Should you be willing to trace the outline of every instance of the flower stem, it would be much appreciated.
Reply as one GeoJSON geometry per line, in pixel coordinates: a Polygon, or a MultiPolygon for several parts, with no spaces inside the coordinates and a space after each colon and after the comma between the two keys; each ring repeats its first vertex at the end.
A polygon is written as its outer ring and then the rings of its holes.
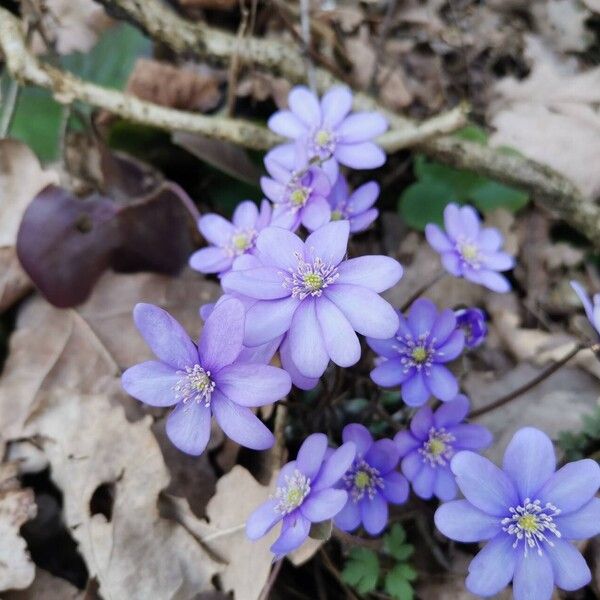
{"type": "Polygon", "coordinates": [[[443,278],[446,274],[445,270],[440,270],[434,274],[431,278],[418,288],[403,304],[400,308],[400,311],[403,312],[409,308],[412,303],[431,287],[443,278]]]}
{"type": "MultiPolygon", "coordinates": [[[[527,383],[506,395],[499,398],[488,405],[480,408],[471,413],[471,418],[475,418],[494,410],[506,404],[527,392],[549,377],[557,371],[580,352],[580,351],[588,346],[581,344],[577,344],[573,349],[562,358],[548,367],[543,371],[527,383]]],[[[590,347],[595,351],[595,346],[590,347]]]]}

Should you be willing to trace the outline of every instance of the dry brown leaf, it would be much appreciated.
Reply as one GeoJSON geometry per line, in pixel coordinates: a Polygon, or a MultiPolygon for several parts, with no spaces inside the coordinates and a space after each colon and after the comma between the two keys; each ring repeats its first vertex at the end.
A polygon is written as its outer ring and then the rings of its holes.
{"type": "Polygon", "coordinates": [[[35,517],[36,509],[33,492],[28,489],[20,489],[20,485],[16,477],[17,473],[16,463],[5,463],[0,465],[0,592],[11,589],[23,589],[28,587],[33,581],[35,574],[35,566],[30,558],[26,543],[20,535],[20,527],[27,521],[35,517]]]}
{"type": "Polygon", "coordinates": [[[135,423],[127,421],[123,408],[112,405],[106,394],[86,395],[56,387],[50,392],[41,394],[40,408],[22,433],[29,437],[37,436],[49,460],[52,480],[63,492],[65,521],[85,560],[91,577],[97,578],[100,595],[106,598],[132,598],[189,599],[199,592],[212,589],[211,578],[220,567],[179,524],[159,516],[157,502],[159,494],[169,484],[169,476],[157,442],[150,430],[151,419],[147,417],[135,423]],[[114,500],[110,516],[90,513],[90,500],[100,486],[110,486],[114,500]]]}
{"type": "Polygon", "coordinates": [[[507,145],[517,149],[528,157],[548,165],[573,180],[589,196],[600,194],[600,171],[597,167],[600,158],[600,66],[580,73],[574,61],[559,62],[537,37],[527,36],[527,55],[532,64],[531,74],[521,82],[511,77],[501,80],[496,87],[497,100],[490,109],[491,121],[497,132],[490,137],[492,145],[507,145]]]}
{"type": "MultiPolygon", "coordinates": [[[[68,54],[74,52],[87,52],[94,46],[100,34],[113,24],[113,20],[109,18],[100,5],[92,0],[43,0],[34,0],[36,7],[36,13],[44,15],[42,19],[46,34],[54,44],[56,51],[60,54],[68,54]]],[[[34,52],[48,52],[47,47],[38,34],[34,38],[34,52]]],[[[29,3],[23,2],[23,6],[27,10],[29,3]]]]}
{"type": "Polygon", "coordinates": [[[21,267],[16,255],[15,247],[19,226],[24,212],[35,195],[47,185],[58,182],[58,174],[51,170],[43,170],[35,154],[23,143],[10,139],[2,139],[0,143],[0,312],[18,300],[31,289],[32,285],[28,277],[21,267]]]}
{"type": "Polygon", "coordinates": [[[16,592],[9,592],[4,596],[4,600],[85,600],[87,594],[83,591],[78,589],[66,580],[54,576],[42,569],[36,568],[35,579],[30,587],[25,590],[16,592]]]}
{"type": "Polygon", "coordinates": [[[561,52],[583,52],[593,41],[594,37],[591,31],[585,25],[591,14],[579,0],[545,0],[532,4],[532,11],[537,27],[543,37],[551,44],[553,48],[561,52]]]}
{"type": "MultiPolygon", "coordinates": [[[[219,575],[224,591],[233,591],[235,600],[257,600],[270,572],[273,556],[269,549],[277,534],[277,527],[265,537],[255,542],[250,541],[245,534],[245,523],[251,512],[269,497],[273,487],[260,485],[245,468],[236,465],[230,472],[219,479],[216,493],[207,506],[208,521],[195,519],[185,502],[175,500],[175,508],[178,520],[205,546],[226,564],[219,575]]],[[[278,474],[274,472],[273,479],[278,474]]]]}
{"type": "Polygon", "coordinates": [[[221,93],[219,89],[219,80],[212,72],[208,71],[203,73],[191,67],[179,67],[166,63],[140,57],[136,62],[127,84],[127,91],[142,99],[164,106],[183,110],[205,112],[216,107],[221,99],[221,93]]]}

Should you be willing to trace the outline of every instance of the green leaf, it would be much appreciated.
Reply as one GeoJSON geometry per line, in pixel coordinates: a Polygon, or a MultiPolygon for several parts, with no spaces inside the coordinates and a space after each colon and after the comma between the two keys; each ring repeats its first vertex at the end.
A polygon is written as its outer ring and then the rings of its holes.
{"type": "Polygon", "coordinates": [[[409,581],[413,581],[417,579],[417,573],[415,569],[411,565],[407,563],[398,563],[395,568],[399,573],[402,573],[403,577],[409,581]]]}
{"type": "Polygon", "coordinates": [[[461,170],[432,161],[424,159],[415,162],[415,173],[420,181],[436,183],[448,188],[448,193],[453,193],[459,202],[466,202],[469,198],[469,194],[487,180],[471,171],[461,170]]]}
{"type": "Polygon", "coordinates": [[[414,592],[410,583],[405,576],[403,569],[399,568],[404,565],[400,565],[395,567],[387,573],[384,584],[385,590],[391,597],[397,600],[412,600],[414,596],[414,592]]]}
{"type": "Polygon", "coordinates": [[[353,548],[350,552],[349,557],[342,572],[342,580],[353,587],[361,594],[368,593],[375,590],[378,582],[380,566],[376,553],[369,549],[365,548],[353,548]]]}
{"type": "Polygon", "coordinates": [[[455,132],[454,136],[465,140],[481,144],[482,145],[486,145],[488,141],[488,135],[486,131],[480,127],[474,124],[470,124],[455,132]]]}
{"type": "Polygon", "coordinates": [[[443,211],[447,204],[459,200],[450,187],[439,182],[431,181],[420,181],[407,187],[400,196],[398,207],[399,213],[408,225],[422,231],[429,222],[443,225],[443,211]]]}
{"type": "Polygon", "coordinates": [[[491,180],[487,180],[469,193],[469,199],[474,203],[477,208],[483,212],[490,212],[498,208],[503,208],[513,212],[520,210],[528,203],[529,197],[527,193],[522,191],[491,180]]]}
{"type": "Polygon", "coordinates": [[[403,527],[399,523],[395,523],[390,532],[383,537],[385,551],[399,561],[405,561],[414,553],[414,548],[411,544],[406,544],[406,533],[403,527]]]}

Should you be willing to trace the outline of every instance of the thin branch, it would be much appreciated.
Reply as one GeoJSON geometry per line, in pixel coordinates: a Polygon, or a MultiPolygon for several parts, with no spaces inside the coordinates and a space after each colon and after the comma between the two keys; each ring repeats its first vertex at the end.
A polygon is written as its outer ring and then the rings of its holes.
{"type": "MultiPolygon", "coordinates": [[[[581,193],[573,183],[550,169],[520,156],[508,156],[499,151],[466,141],[447,137],[436,137],[440,132],[440,128],[428,126],[428,121],[418,124],[383,107],[373,98],[358,91],[355,95],[355,107],[364,110],[379,110],[387,117],[392,127],[391,136],[395,129],[404,130],[397,143],[383,144],[384,149],[390,151],[415,145],[423,152],[447,164],[474,171],[494,179],[529,191],[538,203],[552,211],[600,247],[600,208],[581,193]]],[[[192,23],[183,19],[158,0],[96,0],[104,5],[115,16],[127,19],[144,30],[152,37],[165,43],[178,53],[221,64],[228,63],[235,47],[235,36],[200,23],[192,23]]],[[[293,83],[303,82],[306,76],[302,58],[293,46],[271,39],[246,38],[240,53],[255,65],[285,77],[293,83]]],[[[317,90],[322,91],[341,82],[324,68],[315,68],[317,90]]],[[[433,118],[437,122],[444,119],[444,114],[433,118]]]]}
{"type": "Polygon", "coordinates": [[[586,345],[578,344],[568,353],[561,359],[551,365],[527,383],[506,395],[497,399],[489,404],[474,411],[470,415],[471,418],[477,418],[506,404],[527,392],[549,377],[557,371],[564,365],[579,353],[579,351],[585,348],[586,345]]]}
{"type": "Polygon", "coordinates": [[[0,138],[6,137],[11,127],[14,116],[17,103],[20,92],[20,87],[18,82],[11,77],[5,99],[3,103],[4,107],[0,124],[0,138]]]}
{"type": "Polygon", "coordinates": [[[68,73],[39,61],[27,50],[21,27],[21,22],[6,9],[0,8],[0,49],[4,55],[8,70],[14,79],[21,83],[29,83],[51,90],[58,101],[64,104],[69,104],[77,100],[108,111],[131,121],[171,131],[181,130],[200,134],[213,138],[225,140],[254,149],[267,149],[281,142],[281,138],[267,129],[244,120],[202,115],[163,107],[117,91],[86,82],[68,73]]]}
{"type": "Polygon", "coordinates": [[[357,596],[343,580],[341,574],[338,569],[337,569],[322,546],[319,551],[323,560],[323,564],[344,590],[349,598],[353,600],[358,600],[357,596]]]}

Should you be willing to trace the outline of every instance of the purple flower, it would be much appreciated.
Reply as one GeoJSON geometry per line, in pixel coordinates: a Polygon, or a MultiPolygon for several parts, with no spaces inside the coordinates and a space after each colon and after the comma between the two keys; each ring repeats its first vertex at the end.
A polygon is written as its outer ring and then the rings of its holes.
{"type": "Polygon", "coordinates": [[[344,260],[349,234],[349,223],[345,221],[328,223],[312,234],[304,242],[292,232],[276,227],[267,228],[257,237],[255,258],[262,265],[249,268],[235,268],[223,277],[222,284],[226,291],[239,293],[258,300],[247,312],[244,343],[249,346],[260,345],[288,332],[289,355],[300,374],[308,378],[318,378],[323,374],[330,359],[339,366],[349,367],[360,359],[361,347],[355,332],[380,339],[390,337],[398,327],[398,318],[394,310],[379,294],[394,285],[402,276],[402,268],[398,262],[386,256],[367,256],[344,260]]]}
{"type": "Polygon", "coordinates": [[[454,400],[442,405],[434,413],[428,405],[420,408],[411,420],[410,429],[397,433],[394,439],[402,459],[402,471],[411,483],[414,491],[420,498],[429,499],[434,495],[443,501],[452,500],[456,495],[457,489],[455,481],[450,469],[450,461],[456,452],[462,450],[480,450],[489,446],[493,440],[489,430],[479,425],[461,423],[466,417],[470,408],[468,398],[460,393],[454,400]]]}
{"type": "Polygon", "coordinates": [[[444,211],[445,232],[435,224],[427,224],[425,231],[427,240],[434,250],[441,254],[441,259],[444,267],[453,276],[462,277],[474,283],[482,285],[495,292],[508,292],[511,288],[507,279],[497,272],[512,269],[515,263],[514,258],[500,249],[504,241],[501,233],[496,228],[482,228],[477,212],[470,206],[459,207],[455,204],[449,204],[444,211]]]}
{"type": "Polygon", "coordinates": [[[472,349],[482,344],[487,336],[487,329],[485,313],[481,309],[475,308],[468,308],[455,311],[458,327],[462,329],[465,335],[465,343],[466,347],[472,349]]]}
{"type": "Polygon", "coordinates": [[[585,539],[600,534],[600,499],[594,498],[600,485],[600,467],[594,460],[586,459],[567,464],[555,472],[555,456],[551,440],[540,430],[525,427],[516,433],[507,447],[501,469],[484,457],[469,451],[460,452],[452,459],[451,468],[464,499],[449,502],[439,507],[434,517],[438,529],[449,538],[462,542],[488,542],[470,564],[466,585],[471,593],[481,596],[494,596],[512,581],[515,600],[550,600],[554,585],[566,591],[577,590],[591,581],[591,574],[580,552],[570,541],[585,539]]]}
{"type": "Polygon", "coordinates": [[[248,200],[240,203],[236,208],[231,222],[216,214],[208,214],[200,218],[198,222],[199,229],[204,237],[211,245],[196,251],[191,256],[189,262],[190,267],[203,273],[224,273],[230,269],[234,260],[241,255],[253,252],[257,234],[271,222],[271,204],[265,200],[261,203],[260,212],[253,201],[248,200]]]}
{"type": "Polygon", "coordinates": [[[594,294],[594,295],[591,301],[582,285],[576,281],[570,281],[571,286],[576,293],[585,309],[586,315],[592,326],[600,336],[600,294],[594,294]]]}
{"type": "Polygon", "coordinates": [[[295,230],[302,224],[310,231],[315,230],[330,221],[331,215],[330,207],[326,199],[331,189],[331,185],[327,176],[323,170],[315,166],[309,166],[306,159],[298,153],[287,156],[286,153],[279,153],[279,158],[274,158],[271,151],[265,157],[265,165],[270,177],[261,177],[261,186],[264,193],[274,204],[272,224],[288,229],[295,230]]]}
{"type": "Polygon", "coordinates": [[[454,399],[458,393],[458,385],[455,377],[450,370],[442,365],[460,356],[464,346],[464,332],[457,328],[456,318],[452,310],[446,309],[438,313],[435,304],[428,299],[420,298],[413,303],[406,319],[399,313],[399,327],[394,337],[385,340],[367,339],[367,343],[383,359],[371,373],[373,381],[383,387],[394,387],[400,385],[403,399],[409,406],[422,406],[431,395],[445,402],[454,399]]]}
{"type": "MultiPolygon", "coordinates": [[[[281,110],[272,115],[267,124],[275,132],[294,141],[299,141],[306,149],[309,161],[317,160],[321,162],[331,182],[335,182],[339,172],[338,163],[354,169],[369,169],[382,166],[386,159],[384,152],[370,140],[385,132],[389,126],[386,119],[377,112],[358,112],[350,114],[352,106],[352,94],[346,86],[334,86],[323,96],[320,102],[317,96],[304,86],[296,86],[291,91],[288,98],[289,110],[281,110]]],[[[290,152],[290,143],[276,148],[274,154],[290,152]]]]}
{"type": "Polygon", "coordinates": [[[258,450],[266,449],[272,446],[274,439],[272,434],[254,414],[250,408],[270,404],[285,396],[291,388],[290,376],[284,371],[275,367],[238,361],[242,347],[245,313],[243,304],[236,299],[227,299],[215,307],[205,324],[197,347],[179,323],[164,310],[149,304],[137,304],[133,313],[136,326],[158,359],[136,365],[126,370],[122,377],[122,385],[130,395],[151,406],[163,407],[176,406],[167,419],[166,431],[173,444],[182,451],[194,455],[201,455],[209,440],[212,414],[227,436],[244,446],[258,450]]]}
{"type": "Polygon", "coordinates": [[[356,450],[354,444],[347,442],[327,457],[327,437],[321,433],[309,435],[302,445],[295,460],[288,463],[284,466],[278,476],[276,493],[249,516],[246,527],[247,536],[252,540],[256,540],[263,536],[280,521],[282,521],[281,533],[271,548],[277,559],[298,548],[307,538],[312,524],[332,519],[345,505],[349,494],[345,491],[334,487],[352,463],[356,450]]]}
{"type": "Polygon", "coordinates": [[[377,536],[386,526],[388,519],[388,503],[401,504],[407,500],[409,489],[407,479],[396,471],[399,458],[399,450],[392,440],[382,439],[374,442],[367,428],[360,424],[348,424],[343,431],[343,442],[354,442],[357,450],[355,459],[343,478],[341,486],[348,490],[348,501],[340,513],[334,518],[336,526],[345,531],[353,531],[362,523],[367,532],[377,536]]]}
{"type": "Polygon", "coordinates": [[[380,190],[379,185],[374,181],[367,182],[359,187],[350,194],[347,182],[343,175],[340,173],[328,197],[328,201],[331,208],[331,220],[337,220],[346,219],[350,221],[350,232],[353,233],[364,231],[374,222],[378,215],[378,210],[372,207],[378,197],[380,190]]]}

